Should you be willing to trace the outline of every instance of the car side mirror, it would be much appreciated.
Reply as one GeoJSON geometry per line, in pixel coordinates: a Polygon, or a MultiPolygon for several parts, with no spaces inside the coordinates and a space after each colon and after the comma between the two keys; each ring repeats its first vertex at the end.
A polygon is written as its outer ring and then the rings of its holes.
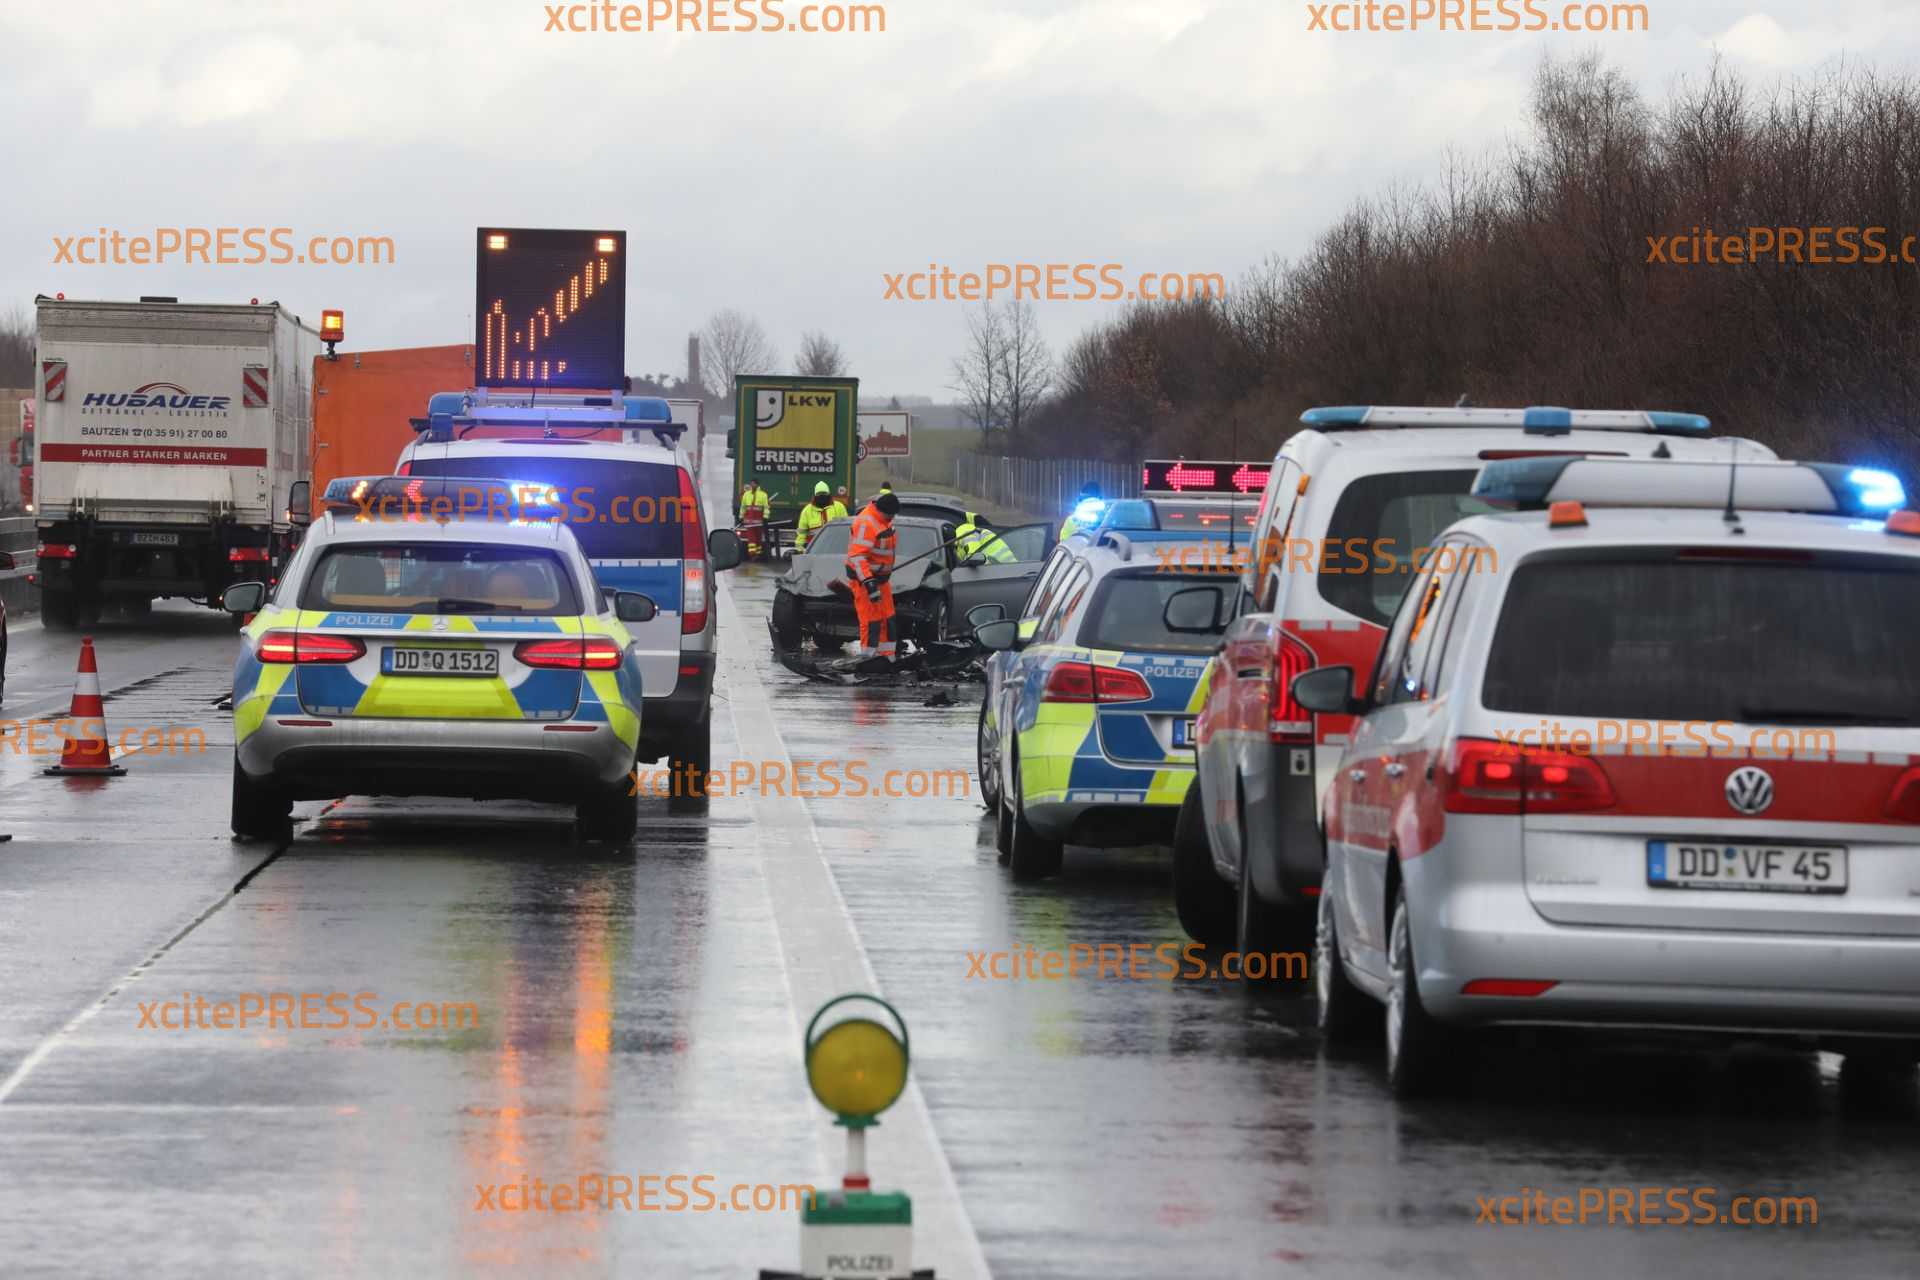
{"type": "Polygon", "coordinates": [[[1204,586],[1184,589],[1173,593],[1169,598],[1163,611],[1163,624],[1169,631],[1177,633],[1207,634],[1216,631],[1222,623],[1221,615],[1225,598],[1221,588],[1213,586],[1204,586]]]}
{"type": "Polygon", "coordinates": [[[235,614],[245,614],[258,612],[264,604],[266,596],[266,585],[256,581],[235,584],[227,588],[222,596],[222,606],[225,611],[235,614]]]}
{"type": "Polygon", "coordinates": [[[1352,694],[1353,667],[1345,665],[1316,668],[1296,678],[1290,688],[1294,700],[1308,710],[1325,714],[1357,714],[1365,708],[1352,694]]]}
{"type": "Polygon", "coordinates": [[[743,550],[741,541],[733,531],[728,529],[715,529],[708,535],[708,554],[714,571],[725,571],[736,567],[743,561],[743,550]]]}
{"type": "Polygon", "coordinates": [[[977,628],[989,623],[1003,620],[1006,615],[1005,606],[997,602],[979,604],[967,612],[966,621],[970,628],[977,628]]]}
{"type": "Polygon", "coordinates": [[[976,626],[973,633],[977,642],[986,649],[996,651],[1011,651],[1019,647],[1018,622],[1002,619],[976,626]]]}
{"type": "Polygon", "coordinates": [[[620,621],[642,623],[653,620],[658,615],[658,609],[652,598],[640,593],[621,591],[614,594],[614,609],[616,616],[620,621]]]}
{"type": "Polygon", "coordinates": [[[290,485],[287,506],[287,519],[290,524],[302,526],[311,524],[310,481],[304,479],[295,481],[290,485]]]}

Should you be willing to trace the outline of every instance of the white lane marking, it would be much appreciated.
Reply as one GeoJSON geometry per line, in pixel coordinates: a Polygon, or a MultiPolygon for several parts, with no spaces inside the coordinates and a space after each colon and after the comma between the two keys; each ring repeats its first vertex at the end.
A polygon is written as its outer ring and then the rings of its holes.
{"type": "Polygon", "coordinates": [[[26,1080],[31,1073],[54,1049],[88,1023],[118,995],[136,982],[177,944],[235,896],[233,891],[229,891],[204,910],[123,977],[100,998],[77,1014],[56,1032],[47,1037],[28,1054],[0,1086],[0,1105],[4,1103],[26,1080]]]}
{"type": "MultiPolygon", "coordinates": [[[[775,795],[753,795],[749,802],[756,823],[768,836],[755,844],[770,895],[797,1039],[802,1029],[801,1019],[833,997],[854,991],[884,996],[826,857],[806,801],[777,788],[775,795]]],[[[869,1134],[868,1166],[876,1189],[902,1189],[914,1198],[915,1268],[932,1267],[943,1280],[991,1280],[988,1266],[917,1082],[910,1079],[902,1099],[869,1134]]],[[[723,578],[718,596],[724,618],[720,662],[727,679],[728,705],[740,744],[761,744],[767,758],[787,758],[787,750],[751,656],[764,629],[746,628],[723,578]]],[[[844,1166],[844,1132],[815,1110],[816,1127],[835,1180],[844,1166]]]]}

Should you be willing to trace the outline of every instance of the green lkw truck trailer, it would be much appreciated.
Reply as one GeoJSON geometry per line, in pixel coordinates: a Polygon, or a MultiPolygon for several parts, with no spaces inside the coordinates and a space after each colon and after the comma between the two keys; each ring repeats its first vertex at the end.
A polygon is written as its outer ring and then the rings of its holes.
{"type": "Polygon", "coordinates": [[[770,496],[770,520],[780,525],[779,546],[792,544],[792,523],[820,480],[834,489],[853,486],[856,462],[858,379],[848,378],[777,375],[739,375],[734,380],[736,436],[734,451],[733,512],[738,519],[740,494],[749,481],[757,481],[770,496]]]}

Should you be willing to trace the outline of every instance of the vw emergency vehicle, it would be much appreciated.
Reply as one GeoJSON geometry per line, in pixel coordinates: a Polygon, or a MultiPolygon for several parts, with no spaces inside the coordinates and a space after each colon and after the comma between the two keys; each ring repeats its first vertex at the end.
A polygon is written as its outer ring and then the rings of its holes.
{"type": "Polygon", "coordinates": [[[1325,806],[1327,861],[1318,908],[1316,980],[1322,1029],[1337,1042],[1385,1015],[1387,1072],[1396,1092],[1414,1093],[1445,1077],[1449,1037],[1471,1027],[1526,1023],[1791,1037],[1846,1055],[1852,1074],[1910,1073],[1920,1054],[1920,647],[1920,512],[1901,511],[1902,485],[1885,471],[1819,464],[1556,458],[1491,463],[1473,493],[1494,508],[1523,507],[1456,523],[1398,608],[1377,659],[1364,669],[1328,663],[1290,682],[1294,701],[1313,715],[1352,717],[1325,806]]]}
{"type": "Polygon", "coordinates": [[[1193,723],[1202,695],[1207,658],[1227,620],[1234,586],[1231,574],[1173,571],[1123,534],[1104,534],[1083,547],[1076,538],[1057,548],[1015,618],[991,621],[975,628],[979,641],[993,651],[981,713],[978,762],[983,791],[995,813],[998,851],[1017,879],[1039,879],[1059,872],[1064,844],[1116,847],[1167,841],[1193,773],[1193,723]]]}

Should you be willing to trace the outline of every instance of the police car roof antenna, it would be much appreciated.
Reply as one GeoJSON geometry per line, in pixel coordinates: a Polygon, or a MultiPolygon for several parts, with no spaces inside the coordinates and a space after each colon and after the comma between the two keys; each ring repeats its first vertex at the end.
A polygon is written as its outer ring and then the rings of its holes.
{"type": "Polygon", "coordinates": [[[1731,451],[1729,471],[1729,483],[1726,508],[1723,514],[1723,520],[1730,528],[1730,532],[1736,534],[1744,534],[1744,530],[1740,523],[1740,518],[1735,507],[1735,487],[1737,479],[1737,470],[1738,438],[1731,438],[1729,442],[1731,451]]]}

